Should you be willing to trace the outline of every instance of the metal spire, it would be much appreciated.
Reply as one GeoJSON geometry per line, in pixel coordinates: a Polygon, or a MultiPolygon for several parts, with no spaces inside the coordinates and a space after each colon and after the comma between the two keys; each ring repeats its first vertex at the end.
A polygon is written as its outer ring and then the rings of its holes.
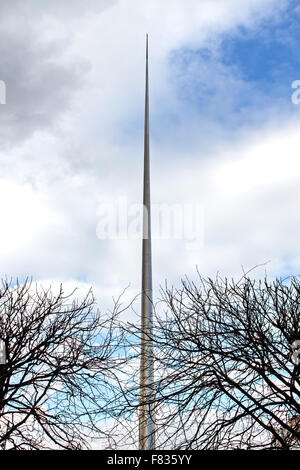
{"type": "Polygon", "coordinates": [[[154,426],[153,403],[148,403],[154,399],[153,379],[152,328],[153,330],[152,280],[151,238],[151,220],[150,197],[150,172],[149,149],[149,96],[148,73],[148,33],[146,36],[146,72],[145,95],[145,117],[144,140],[144,171],[143,194],[143,229],[142,252],[142,291],[141,314],[141,352],[140,375],[140,399],[139,422],[139,446],[141,450],[149,450],[154,449],[155,443],[154,426]]]}

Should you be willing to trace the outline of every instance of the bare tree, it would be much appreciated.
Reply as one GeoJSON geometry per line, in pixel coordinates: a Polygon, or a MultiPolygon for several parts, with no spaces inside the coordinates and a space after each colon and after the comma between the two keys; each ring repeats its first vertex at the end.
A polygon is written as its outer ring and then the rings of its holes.
{"type": "Polygon", "coordinates": [[[2,281],[2,288],[0,292],[0,339],[5,347],[6,359],[0,367],[0,444],[3,449],[46,449],[51,448],[72,449],[87,448],[92,439],[107,439],[104,419],[112,417],[118,371],[121,337],[115,325],[116,315],[115,310],[108,315],[100,314],[95,307],[95,300],[91,291],[81,300],[74,300],[74,292],[65,296],[62,285],[56,294],[50,288],[46,290],[41,287],[35,287],[28,281],[21,284],[2,281]]]}
{"type": "MultiPolygon", "coordinates": [[[[156,399],[155,404],[156,438],[158,447],[170,449],[179,448],[190,449],[290,449],[300,444],[299,426],[294,425],[300,415],[300,402],[299,355],[296,350],[300,336],[300,279],[266,281],[256,281],[244,276],[239,282],[217,279],[204,279],[199,275],[199,283],[183,280],[180,289],[166,288],[162,290],[162,308],[156,308],[155,333],[149,340],[154,344],[156,371],[155,389],[156,399]]],[[[137,408],[136,387],[131,390],[131,406],[137,408]]],[[[139,331],[135,325],[130,325],[131,337],[139,338],[139,331]]]]}

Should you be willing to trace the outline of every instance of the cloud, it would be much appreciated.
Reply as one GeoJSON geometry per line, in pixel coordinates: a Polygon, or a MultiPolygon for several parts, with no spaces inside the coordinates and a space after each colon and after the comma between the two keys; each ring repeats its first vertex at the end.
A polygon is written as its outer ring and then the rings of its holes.
{"type": "Polygon", "coordinates": [[[145,32],[150,33],[150,85],[152,202],[201,204],[205,212],[205,243],[196,251],[188,251],[184,240],[153,241],[153,266],[155,287],[167,278],[175,282],[186,273],[192,274],[197,263],[203,275],[220,270],[229,274],[241,273],[241,264],[247,267],[272,259],[271,273],[282,273],[298,270],[296,202],[298,191],[295,179],[297,172],[297,110],[291,106],[289,95],[281,106],[283,98],[267,94],[244,76],[233,54],[226,63],[221,45],[225,36],[236,39],[244,27],[254,36],[264,32],[266,20],[276,26],[289,2],[266,0],[183,2],[176,1],[133,1],[129,9],[127,1],[105,2],[50,2],[42,8],[40,1],[21,2],[19,11],[8,2],[3,2],[0,39],[0,76],[7,84],[7,104],[0,107],[0,150],[2,194],[5,205],[0,254],[3,275],[33,275],[34,279],[56,280],[92,284],[107,305],[130,283],[132,296],[140,291],[141,243],[135,240],[105,241],[97,239],[98,209],[102,200],[116,202],[120,196],[126,196],[130,203],[140,203],[142,192],[143,116],[145,32]],[[289,155],[281,164],[281,155],[289,155]]]}

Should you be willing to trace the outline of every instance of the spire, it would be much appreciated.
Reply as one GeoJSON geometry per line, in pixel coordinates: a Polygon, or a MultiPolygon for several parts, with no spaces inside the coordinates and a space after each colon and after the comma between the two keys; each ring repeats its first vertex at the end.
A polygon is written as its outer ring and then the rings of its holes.
{"type": "Polygon", "coordinates": [[[143,229],[142,252],[142,288],[141,311],[141,352],[140,375],[140,399],[139,422],[139,445],[141,450],[149,450],[154,449],[155,442],[154,437],[154,427],[153,404],[148,402],[153,399],[153,359],[152,346],[153,314],[152,291],[152,268],[151,245],[151,214],[150,191],[150,163],[149,140],[149,95],[148,62],[148,33],[146,36],[146,70],[145,93],[145,116],[144,139],[144,170],[143,193],[143,229]]]}

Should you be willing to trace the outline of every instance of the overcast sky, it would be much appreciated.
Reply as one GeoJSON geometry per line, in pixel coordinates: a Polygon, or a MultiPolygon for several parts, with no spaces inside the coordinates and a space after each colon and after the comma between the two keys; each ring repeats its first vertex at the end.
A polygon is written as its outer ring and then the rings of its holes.
{"type": "Polygon", "coordinates": [[[1,202],[0,263],[2,276],[23,278],[28,275],[38,282],[61,281],[68,285],[93,286],[104,308],[131,282],[130,296],[140,290],[141,240],[101,240],[97,234],[103,204],[111,203],[117,208],[121,197],[127,199],[128,205],[141,202],[142,196],[145,33],[149,34],[151,163],[152,203],[199,206],[202,212],[201,235],[191,248],[185,239],[153,240],[153,281],[156,289],[166,279],[177,284],[185,274],[195,276],[195,265],[204,276],[224,275],[237,276],[256,265],[268,262],[266,266],[255,271],[253,275],[285,276],[300,273],[299,216],[300,184],[300,105],[292,103],[292,82],[300,78],[299,34],[300,30],[300,8],[297,1],[280,0],[70,0],[0,0],[0,79],[6,83],[6,104],[0,105],[0,192],[1,202]]]}

